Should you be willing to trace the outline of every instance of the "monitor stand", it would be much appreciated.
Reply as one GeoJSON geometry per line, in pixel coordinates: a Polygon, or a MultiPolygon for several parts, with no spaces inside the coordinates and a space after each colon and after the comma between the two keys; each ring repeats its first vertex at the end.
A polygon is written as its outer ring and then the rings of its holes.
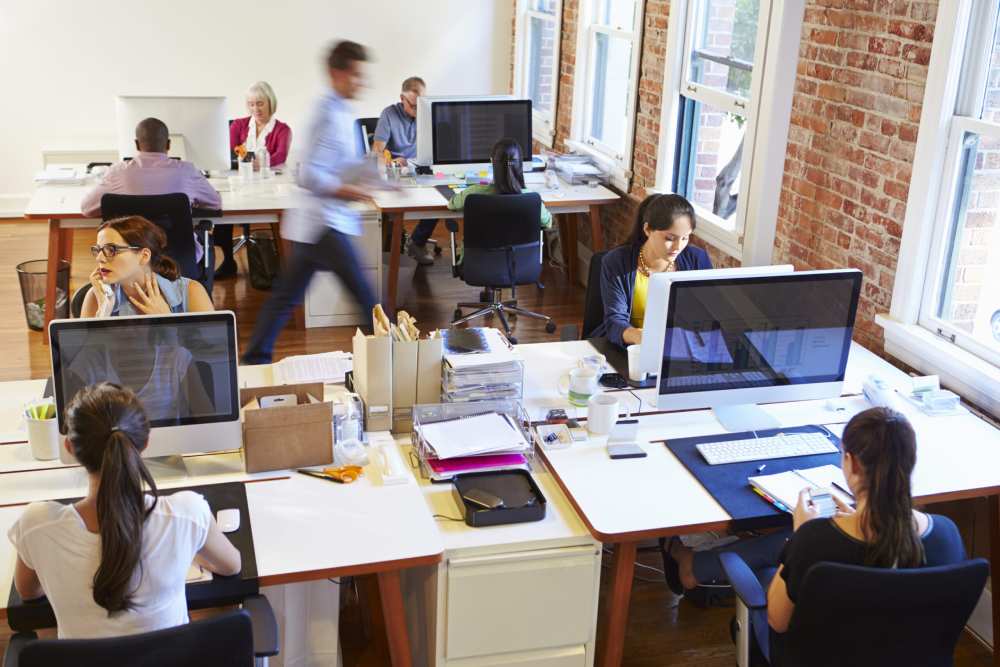
{"type": "Polygon", "coordinates": [[[718,406],[713,406],[712,411],[715,417],[728,432],[740,432],[773,429],[777,429],[781,427],[777,419],[755,404],[742,404],[718,406]]]}
{"type": "Polygon", "coordinates": [[[186,479],[190,476],[182,456],[178,455],[170,455],[166,456],[145,458],[144,463],[155,481],[158,483],[169,482],[186,479]]]}

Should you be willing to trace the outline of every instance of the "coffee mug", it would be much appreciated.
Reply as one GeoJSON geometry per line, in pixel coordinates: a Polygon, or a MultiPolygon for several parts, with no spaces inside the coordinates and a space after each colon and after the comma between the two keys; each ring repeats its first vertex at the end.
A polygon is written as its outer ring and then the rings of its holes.
{"type": "Polygon", "coordinates": [[[600,393],[592,396],[588,402],[587,429],[592,435],[608,435],[617,421],[619,413],[618,400],[609,393],[600,393]]]}
{"type": "Polygon", "coordinates": [[[41,420],[37,419],[26,418],[27,437],[32,456],[37,460],[51,460],[59,458],[60,452],[60,436],[58,428],[58,420],[54,418],[41,420]]]}
{"type": "Polygon", "coordinates": [[[568,396],[570,404],[577,407],[586,407],[589,398],[598,390],[599,373],[591,367],[585,368],[573,368],[559,379],[559,391],[568,396]]]}
{"type": "Polygon", "coordinates": [[[640,370],[640,364],[641,344],[632,344],[627,347],[627,352],[629,379],[633,381],[640,382],[646,380],[646,373],[640,370]]]}

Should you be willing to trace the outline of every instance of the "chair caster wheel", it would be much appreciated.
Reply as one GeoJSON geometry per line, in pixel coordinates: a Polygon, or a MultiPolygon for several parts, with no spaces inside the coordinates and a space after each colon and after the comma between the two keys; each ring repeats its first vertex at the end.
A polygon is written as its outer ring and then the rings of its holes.
{"type": "Polygon", "coordinates": [[[516,345],[518,342],[515,336],[507,336],[508,341],[513,345],[516,345]]]}
{"type": "Polygon", "coordinates": [[[550,321],[546,323],[545,330],[547,333],[551,334],[555,332],[557,327],[555,323],[551,321],[550,321]]]}
{"type": "Polygon", "coordinates": [[[453,319],[457,320],[461,318],[462,316],[462,312],[460,309],[456,309],[453,313],[453,319]]]}

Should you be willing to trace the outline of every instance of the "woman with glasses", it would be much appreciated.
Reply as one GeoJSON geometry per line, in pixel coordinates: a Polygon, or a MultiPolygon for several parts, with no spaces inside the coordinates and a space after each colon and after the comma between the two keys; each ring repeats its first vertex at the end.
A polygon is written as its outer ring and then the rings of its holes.
{"type": "Polygon", "coordinates": [[[144,315],[214,311],[214,306],[207,292],[199,282],[180,276],[177,264],[165,254],[166,236],[161,229],[144,218],[137,216],[130,216],[105,222],[98,228],[97,243],[91,249],[98,264],[90,276],[91,289],[86,295],[80,317],[103,317],[125,315],[144,315]]]}

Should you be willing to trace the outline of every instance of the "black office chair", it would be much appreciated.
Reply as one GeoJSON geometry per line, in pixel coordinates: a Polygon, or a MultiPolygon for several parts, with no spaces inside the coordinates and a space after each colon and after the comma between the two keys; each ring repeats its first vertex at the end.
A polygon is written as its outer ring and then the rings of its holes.
{"type": "MultiPolygon", "coordinates": [[[[911,569],[870,568],[832,563],[817,563],[806,573],[788,631],[784,634],[780,664],[798,667],[917,665],[925,667],[950,667],[959,636],[980,597],[989,573],[988,563],[982,558],[946,566],[911,569]]],[[[738,597],[734,636],[737,646],[737,662],[740,667],[769,664],[772,658],[766,614],[766,595],[759,579],[736,553],[720,553],[721,564],[738,597]]]]}
{"type": "Polygon", "coordinates": [[[86,296],[92,288],[92,285],[88,282],[83,285],[76,290],[73,295],[70,306],[70,313],[72,318],[81,318],[82,309],[86,296]]]}
{"type": "Polygon", "coordinates": [[[359,155],[365,155],[371,152],[373,138],[379,119],[378,117],[370,118],[359,118],[355,121],[356,133],[358,144],[359,155]]]}
{"type": "Polygon", "coordinates": [[[603,299],[601,289],[601,268],[603,259],[608,251],[597,251],[592,254],[588,267],[588,277],[585,294],[585,299],[582,326],[572,325],[565,325],[560,332],[561,341],[585,340],[591,337],[595,329],[603,322],[604,314],[603,299]]]}
{"type": "Polygon", "coordinates": [[[456,235],[458,228],[456,220],[446,220],[451,237],[453,275],[462,278],[466,284],[484,288],[491,298],[487,301],[457,303],[452,326],[492,314],[498,315],[508,339],[514,342],[506,315],[511,314],[544,320],[546,332],[553,333],[557,328],[551,317],[518,307],[516,300],[502,300],[502,289],[531,284],[538,284],[542,267],[542,234],[539,224],[542,198],[535,192],[517,195],[471,195],[466,198],[464,206],[464,246],[462,262],[456,262],[456,235]],[[462,316],[462,308],[476,308],[475,312],[467,316],[462,316]]]}
{"type": "MultiPolygon", "coordinates": [[[[201,220],[195,227],[193,214],[188,196],[182,193],[159,195],[125,195],[105,194],[101,200],[102,217],[105,221],[129,215],[139,215],[158,225],[165,231],[167,238],[167,254],[179,265],[182,276],[201,282],[210,296],[214,280],[214,246],[212,242],[212,224],[210,220],[201,220]],[[194,231],[198,232],[204,251],[202,261],[197,261],[194,239],[194,231]]],[[[204,215],[221,215],[221,212],[203,211],[204,215]]]]}
{"type": "Polygon", "coordinates": [[[4,657],[3,667],[104,667],[108,665],[130,665],[136,667],[172,667],[179,665],[194,667],[247,667],[252,664],[267,665],[267,658],[278,654],[277,625],[271,608],[263,596],[255,596],[246,600],[242,609],[183,625],[151,632],[121,637],[82,640],[54,639],[39,640],[33,633],[18,633],[12,636],[4,657]]]}

